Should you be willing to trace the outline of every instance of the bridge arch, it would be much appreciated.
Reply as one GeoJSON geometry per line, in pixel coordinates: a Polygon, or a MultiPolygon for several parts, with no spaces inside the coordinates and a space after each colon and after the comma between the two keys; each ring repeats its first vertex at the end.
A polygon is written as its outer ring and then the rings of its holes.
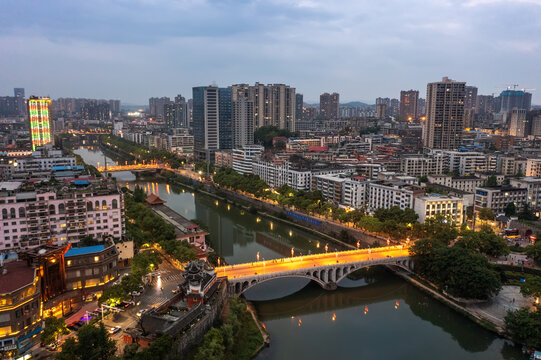
{"type": "Polygon", "coordinates": [[[303,278],[308,279],[315,282],[321,286],[322,288],[326,289],[328,285],[323,280],[318,277],[314,276],[310,272],[302,274],[288,274],[270,277],[265,278],[261,279],[254,279],[250,281],[236,282],[233,284],[231,284],[233,290],[235,294],[240,295],[249,289],[253,287],[268,281],[273,280],[287,278],[303,278]]]}

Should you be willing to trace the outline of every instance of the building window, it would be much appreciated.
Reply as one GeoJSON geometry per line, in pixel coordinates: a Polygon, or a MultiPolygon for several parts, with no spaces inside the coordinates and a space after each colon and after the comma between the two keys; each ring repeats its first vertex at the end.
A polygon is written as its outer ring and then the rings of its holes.
{"type": "Polygon", "coordinates": [[[99,256],[95,256],[94,258],[94,262],[99,262],[99,256]]]}

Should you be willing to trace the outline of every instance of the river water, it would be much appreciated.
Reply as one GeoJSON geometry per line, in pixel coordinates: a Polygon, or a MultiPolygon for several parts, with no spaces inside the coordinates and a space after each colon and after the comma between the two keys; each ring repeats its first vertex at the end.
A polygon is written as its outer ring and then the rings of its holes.
{"type": "MultiPolygon", "coordinates": [[[[247,291],[244,296],[253,302],[260,318],[270,335],[271,345],[263,350],[256,358],[261,360],[304,359],[318,360],[347,359],[527,359],[516,347],[443,305],[380,266],[365,270],[363,277],[357,280],[344,279],[336,291],[327,291],[305,279],[296,278],[267,281],[247,291]]],[[[231,264],[255,261],[259,252],[260,259],[271,259],[296,254],[323,252],[326,241],[298,229],[247,212],[204,195],[154,182],[136,181],[134,175],[128,172],[113,173],[121,185],[132,188],[137,184],[167,201],[167,205],[190,220],[196,218],[209,227],[211,246],[231,264]]],[[[97,149],[82,148],[75,151],[90,165],[104,164],[104,155],[97,149]]],[[[329,251],[333,251],[337,245],[329,244],[329,251]]],[[[109,158],[107,163],[114,164],[109,158]]]]}

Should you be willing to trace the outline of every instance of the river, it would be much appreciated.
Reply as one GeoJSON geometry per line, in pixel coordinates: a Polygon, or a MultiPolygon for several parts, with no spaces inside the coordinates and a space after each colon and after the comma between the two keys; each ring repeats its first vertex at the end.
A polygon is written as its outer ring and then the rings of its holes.
{"type": "MultiPolygon", "coordinates": [[[[375,267],[365,271],[365,276],[357,280],[344,279],[336,291],[327,291],[304,279],[284,279],[265,282],[247,291],[244,296],[253,302],[260,318],[270,335],[271,345],[255,357],[260,360],[309,359],[314,360],[347,359],[527,359],[517,348],[428,296],[382,267],[375,267]]],[[[138,185],[167,201],[167,205],[189,219],[196,218],[209,227],[211,246],[231,264],[255,261],[258,253],[261,259],[268,259],[291,256],[291,249],[296,254],[323,252],[326,241],[293,227],[264,218],[198,193],[194,194],[185,189],[178,189],[162,183],[138,181],[138,185]]],[[[104,155],[97,149],[82,148],[75,151],[90,165],[104,164],[104,155]]],[[[127,171],[113,174],[122,186],[136,186],[135,176],[127,171]]],[[[329,251],[334,250],[335,244],[329,244],[329,251]]],[[[114,164],[109,158],[107,163],[114,164]]]]}

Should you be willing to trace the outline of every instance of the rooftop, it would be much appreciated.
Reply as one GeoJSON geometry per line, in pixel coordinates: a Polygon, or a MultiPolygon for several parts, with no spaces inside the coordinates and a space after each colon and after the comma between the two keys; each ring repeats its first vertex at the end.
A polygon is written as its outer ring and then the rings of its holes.
{"type": "Polygon", "coordinates": [[[35,278],[35,269],[27,265],[27,262],[23,261],[15,261],[4,264],[4,270],[8,270],[6,274],[0,275],[0,294],[5,294],[10,293],[19,289],[25,286],[32,284],[35,278]]]}
{"type": "Polygon", "coordinates": [[[105,245],[96,245],[92,246],[76,248],[72,248],[65,253],[65,257],[84,255],[101,252],[105,249],[105,245]]]}

